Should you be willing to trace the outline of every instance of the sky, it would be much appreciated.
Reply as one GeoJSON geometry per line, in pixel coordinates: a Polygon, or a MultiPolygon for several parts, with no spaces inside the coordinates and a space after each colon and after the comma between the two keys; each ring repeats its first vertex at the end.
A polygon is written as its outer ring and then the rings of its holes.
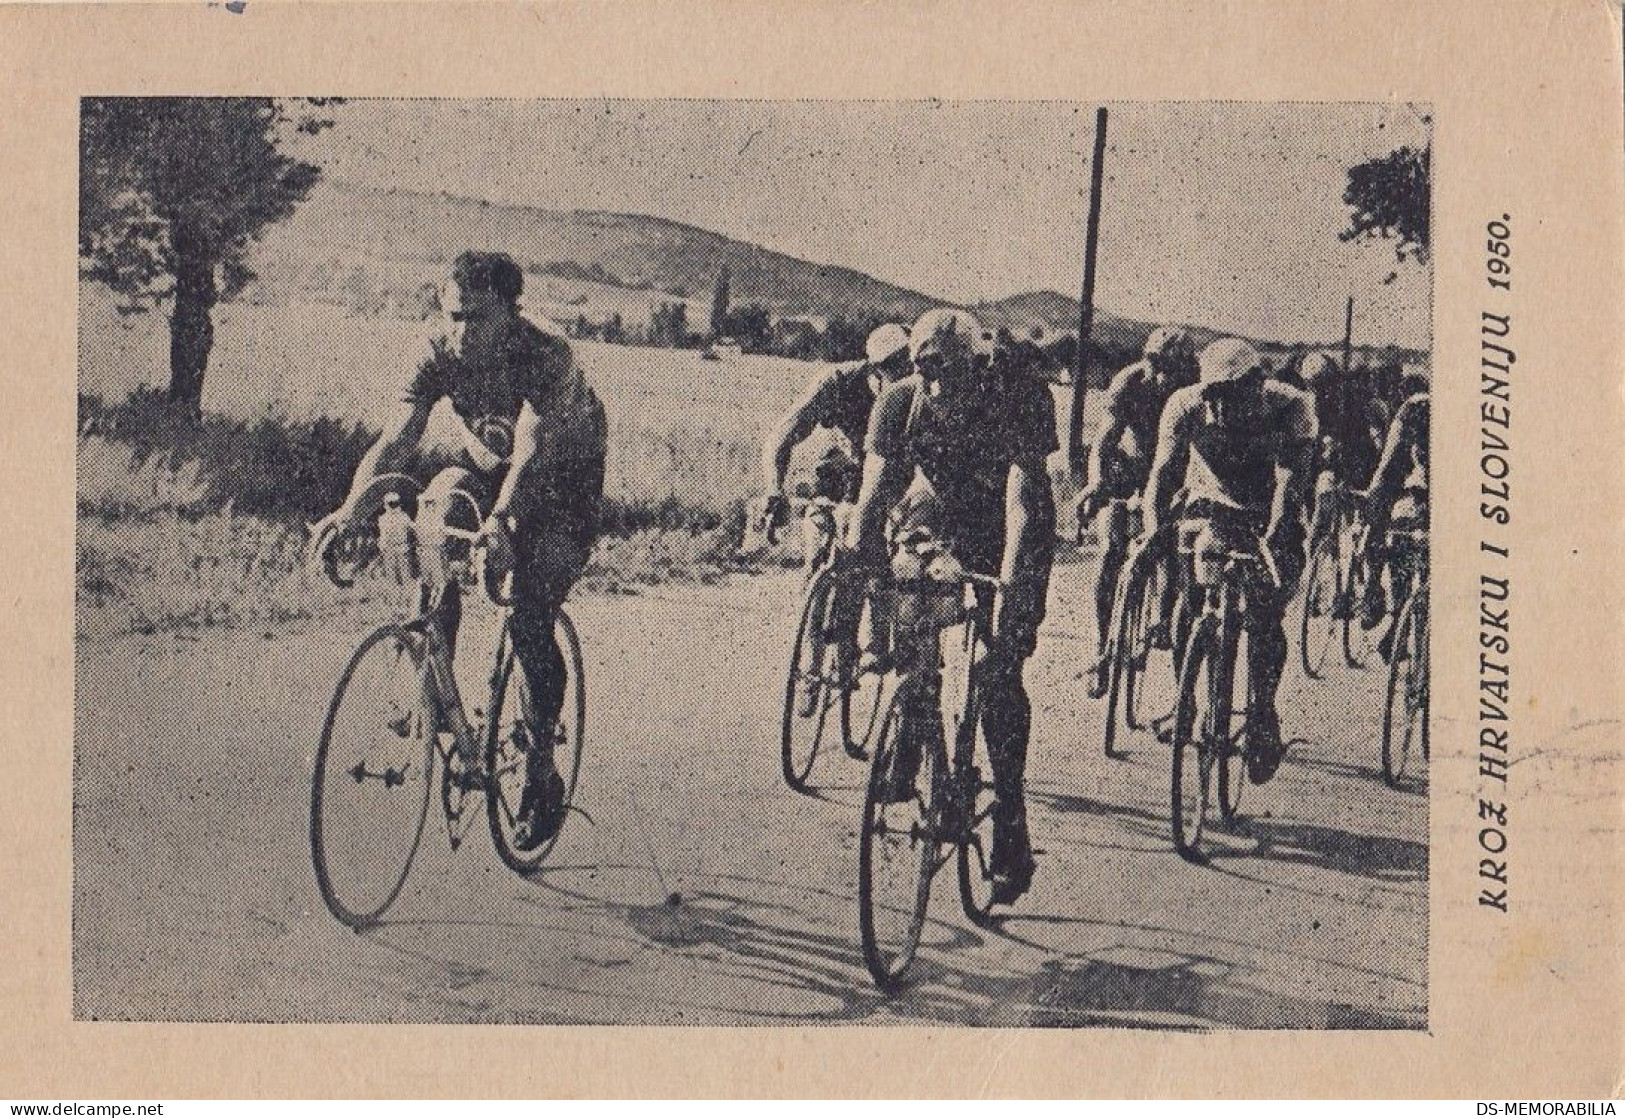
{"type": "MultiPolygon", "coordinates": [[[[439,191],[544,208],[636,212],[682,221],[805,259],[850,267],[906,287],[965,303],[1043,288],[1079,293],[1096,105],[1054,102],[472,101],[353,101],[335,109],[337,126],[303,142],[331,178],[373,186],[439,191]]],[[[1111,312],[1149,321],[1185,321],[1282,341],[1340,338],[1346,296],[1356,297],[1356,341],[1427,347],[1430,335],[1430,277],[1424,266],[1396,263],[1390,243],[1347,244],[1336,237],[1348,219],[1341,195],[1348,166],[1402,145],[1428,143],[1427,109],[1402,103],[1329,104],[1190,102],[1110,104],[1095,302],[1111,312]]]]}

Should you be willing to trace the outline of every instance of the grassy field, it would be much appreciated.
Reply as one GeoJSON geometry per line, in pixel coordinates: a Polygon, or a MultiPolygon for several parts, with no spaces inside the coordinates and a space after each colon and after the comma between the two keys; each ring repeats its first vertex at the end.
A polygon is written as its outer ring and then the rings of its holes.
{"type": "MultiPolygon", "coordinates": [[[[612,431],[607,487],[610,498],[628,502],[681,498],[685,503],[722,510],[755,492],[760,442],[773,423],[822,366],[778,358],[749,356],[707,362],[693,352],[575,341],[572,348],[608,410],[612,431]]],[[[268,415],[302,420],[325,416],[377,426],[399,396],[402,385],[427,348],[428,324],[389,317],[360,317],[338,306],[313,303],[282,306],[227,304],[216,311],[216,340],[205,392],[205,409],[249,422],[268,415]]],[[[116,401],[141,385],[162,384],[167,374],[167,324],[159,314],[120,318],[103,292],[87,287],[81,301],[81,392],[116,401]]],[[[442,405],[431,424],[430,442],[447,446],[458,445],[456,421],[442,405]]]]}
{"type": "MultiPolygon", "coordinates": [[[[703,362],[696,353],[579,342],[574,349],[612,417],[606,493],[620,529],[601,543],[584,586],[609,592],[684,578],[709,579],[735,565],[743,504],[757,493],[760,439],[820,367],[782,359],[749,357],[703,362]]],[[[276,622],[389,595],[384,587],[340,595],[310,582],[300,566],[301,526],[245,516],[207,498],[211,481],[194,462],[155,453],[144,458],[120,442],[88,437],[79,443],[79,619],[82,632],[144,631],[254,621],[276,622]]],[[[315,303],[284,306],[229,304],[219,308],[204,409],[251,426],[326,418],[378,426],[426,345],[426,324],[384,316],[362,317],[336,306],[315,303]]],[[[81,302],[80,391],[114,403],[140,387],[162,384],[167,376],[167,321],[160,315],[120,317],[104,292],[87,287],[81,302]]],[[[430,429],[431,445],[458,446],[456,419],[442,405],[430,429]]]]}
{"type": "MultiPolygon", "coordinates": [[[[600,546],[586,585],[611,592],[681,578],[709,579],[734,565],[744,504],[758,494],[761,439],[823,365],[753,355],[708,362],[692,352],[577,341],[572,348],[609,411],[611,433],[605,490],[617,528],[600,546]]],[[[80,442],[79,504],[80,627],[154,629],[305,615],[333,598],[329,587],[311,587],[298,568],[302,528],[241,515],[217,494],[195,465],[173,454],[139,457],[117,442],[89,438],[80,442]]],[[[280,437],[287,420],[379,424],[427,345],[428,325],[403,318],[361,315],[323,302],[276,306],[234,303],[216,309],[216,338],[205,394],[204,409],[280,437]]],[[[82,294],[80,391],[114,403],[142,386],[161,385],[167,378],[167,323],[163,315],[119,316],[105,292],[87,285],[82,294]]],[[[458,446],[456,419],[443,404],[430,427],[431,445],[458,446]]],[[[825,435],[803,447],[802,458],[820,453],[825,435]]]]}

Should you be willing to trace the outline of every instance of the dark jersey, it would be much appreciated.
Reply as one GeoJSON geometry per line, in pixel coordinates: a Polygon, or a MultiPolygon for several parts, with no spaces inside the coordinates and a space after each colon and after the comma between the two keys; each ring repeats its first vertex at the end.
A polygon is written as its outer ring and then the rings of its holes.
{"type": "Polygon", "coordinates": [[[1385,419],[1380,401],[1367,380],[1338,373],[1320,379],[1309,389],[1314,396],[1319,434],[1323,440],[1330,440],[1330,456],[1321,464],[1350,486],[1359,487],[1366,485],[1377,460],[1385,419]]]}
{"type": "Polygon", "coordinates": [[[1159,383],[1148,362],[1143,360],[1121,370],[1112,380],[1107,390],[1104,407],[1107,416],[1124,424],[1125,436],[1117,447],[1109,448],[1125,456],[1145,463],[1147,469],[1153,452],[1160,417],[1167,400],[1178,386],[1170,378],[1159,383]]]}
{"type": "Polygon", "coordinates": [[[1159,435],[1171,448],[1187,446],[1189,451],[1184,480],[1188,502],[1207,501],[1237,509],[1267,513],[1275,492],[1275,470],[1297,449],[1316,439],[1316,417],[1311,394],[1272,380],[1262,386],[1257,409],[1220,425],[1213,408],[1204,400],[1202,384],[1179,389],[1170,398],[1162,418],[1159,435]]]}
{"type": "Polygon", "coordinates": [[[838,432],[845,438],[853,453],[861,459],[871,414],[877,398],[867,364],[834,369],[821,377],[808,401],[806,414],[815,424],[838,432]]]}
{"type": "Polygon", "coordinates": [[[1053,398],[1045,382],[1025,376],[992,376],[981,387],[949,404],[927,394],[920,377],[915,374],[887,387],[876,404],[867,439],[870,452],[915,468],[917,485],[927,486],[940,502],[944,529],[949,538],[977,556],[996,552],[1003,544],[1006,488],[1011,464],[1019,462],[1041,471],[1046,457],[1058,449],[1053,398]]]}
{"type": "Polygon", "coordinates": [[[476,464],[487,469],[509,458],[513,449],[515,421],[526,401],[565,435],[554,451],[561,459],[603,460],[606,436],[602,406],[574,361],[569,343],[521,318],[508,323],[471,323],[465,331],[461,346],[455,348],[443,336],[432,341],[430,356],[422,363],[406,387],[402,398],[413,405],[431,405],[446,397],[469,434],[477,441],[476,464]]]}

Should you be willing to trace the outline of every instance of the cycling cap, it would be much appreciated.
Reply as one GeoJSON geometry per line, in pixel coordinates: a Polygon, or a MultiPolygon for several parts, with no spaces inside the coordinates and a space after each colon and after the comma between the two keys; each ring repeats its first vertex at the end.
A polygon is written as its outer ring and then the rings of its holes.
{"type": "Polygon", "coordinates": [[[866,355],[869,362],[878,365],[892,358],[909,347],[909,334],[906,328],[900,325],[889,323],[876,328],[869,334],[866,344],[866,355]]]}
{"type": "Polygon", "coordinates": [[[1326,354],[1318,352],[1311,352],[1304,357],[1299,370],[1299,374],[1304,383],[1312,385],[1333,375],[1337,369],[1336,362],[1326,354]]]}
{"type": "Polygon", "coordinates": [[[1173,357],[1192,354],[1194,347],[1191,337],[1186,331],[1173,327],[1160,327],[1153,330],[1147,338],[1143,352],[1146,357],[1164,356],[1173,357]]]}
{"type": "Polygon", "coordinates": [[[917,361],[923,355],[940,352],[943,344],[948,338],[957,336],[965,347],[973,353],[986,354],[991,353],[991,336],[968,312],[949,308],[938,308],[927,312],[918,320],[910,332],[911,358],[917,361]]]}
{"type": "Polygon", "coordinates": [[[1203,349],[1198,359],[1201,382],[1205,384],[1227,383],[1239,380],[1263,365],[1263,355],[1251,344],[1236,338],[1225,338],[1214,342],[1203,349]]]}

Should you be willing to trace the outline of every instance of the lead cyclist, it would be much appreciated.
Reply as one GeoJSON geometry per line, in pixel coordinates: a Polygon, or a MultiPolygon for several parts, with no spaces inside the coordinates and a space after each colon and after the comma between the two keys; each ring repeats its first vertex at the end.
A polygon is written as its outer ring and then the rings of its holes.
{"type": "Polygon", "coordinates": [[[513,609],[508,628],[531,697],[528,720],[532,740],[514,844],[522,850],[536,849],[557,835],[565,817],[565,786],[553,760],[554,729],[564,700],[566,666],[553,634],[559,609],[586,565],[596,537],[607,446],[606,413],[564,339],[533,324],[518,313],[523,272],[506,253],[468,251],[457,258],[446,294],[449,323],[430,342],[428,355],[408,379],[380,437],[359,463],[344,504],[313,526],[313,540],[326,542],[358,522],[369,486],[379,475],[398,470],[421,444],[433,407],[448,398],[466,436],[462,464],[440,471],[419,498],[417,530],[426,604],[439,596],[447,646],[454,650],[460,614],[459,588],[447,568],[447,527],[479,530],[478,543],[496,574],[512,573],[513,609]]]}

